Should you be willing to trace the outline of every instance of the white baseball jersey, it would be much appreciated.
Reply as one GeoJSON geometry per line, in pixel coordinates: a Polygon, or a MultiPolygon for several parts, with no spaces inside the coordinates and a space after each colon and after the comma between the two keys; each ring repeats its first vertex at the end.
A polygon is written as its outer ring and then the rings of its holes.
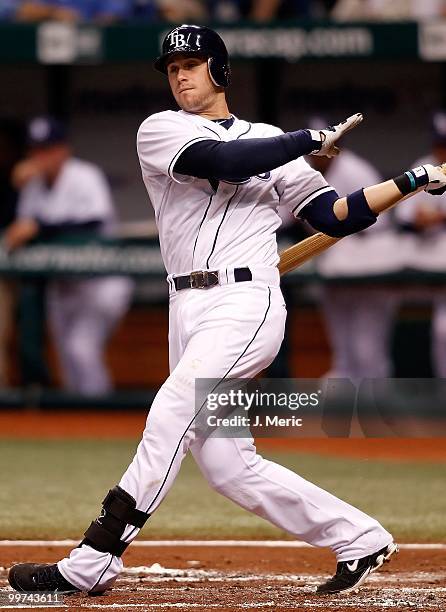
{"type": "Polygon", "coordinates": [[[279,260],[275,232],[282,222],[277,211],[279,204],[288,206],[295,216],[315,197],[332,189],[319,172],[313,170],[302,157],[277,169],[259,176],[252,177],[242,184],[234,184],[221,181],[216,193],[208,180],[176,174],[174,170],[175,163],[186,148],[201,140],[229,141],[244,138],[259,138],[276,136],[283,133],[279,128],[265,124],[253,124],[236,118],[229,130],[212,121],[183,111],[166,111],[149,116],[142,124],[137,135],[137,146],[144,182],[154,208],[159,232],[162,255],[168,274],[184,274],[196,269],[216,269],[226,266],[276,266],[279,260]]]}
{"type": "Polygon", "coordinates": [[[44,224],[81,223],[95,220],[104,222],[104,230],[108,230],[115,221],[115,215],[109,187],[101,170],[93,164],[76,158],[72,158],[66,161],[55,183],[49,189],[42,178],[38,177],[30,181],[21,191],[18,206],[18,218],[33,218],[44,224]]]}

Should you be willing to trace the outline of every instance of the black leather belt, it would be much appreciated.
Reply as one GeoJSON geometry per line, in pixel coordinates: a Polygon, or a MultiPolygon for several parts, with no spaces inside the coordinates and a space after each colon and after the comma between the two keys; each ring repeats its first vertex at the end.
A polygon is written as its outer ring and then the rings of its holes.
{"type": "MultiPolygon", "coordinates": [[[[204,271],[195,271],[188,275],[184,275],[175,277],[173,279],[174,284],[177,291],[184,289],[193,288],[199,289],[212,287],[219,284],[219,271],[202,270],[204,271]]],[[[234,268],[234,278],[235,282],[252,281],[252,274],[250,268],[244,267],[246,268],[234,268]]]]}

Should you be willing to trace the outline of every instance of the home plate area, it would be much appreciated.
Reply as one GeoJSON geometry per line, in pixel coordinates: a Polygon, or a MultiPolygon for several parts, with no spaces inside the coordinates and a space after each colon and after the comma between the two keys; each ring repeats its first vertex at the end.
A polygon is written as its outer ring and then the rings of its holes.
{"type": "MultiPolygon", "coordinates": [[[[63,605],[56,606],[71,610],[85,609],[106,610],[245,610],[333,610],[337,612],[361,610],[446,610],[446,546],[403,545],[400,553],[381,569],[370,577],[358,593],[339,596],[315,596],[315,587],[333,573],[335,565],[332,555],[327,551],[304,547],[264,546],[259,542],[255,545],[221,546],[172,544],[149,548],[137,547],[128,551],[124,557],[125,569],[112,590],[103,596],[91,597],[84,594],[66,597],[63,605]]],[[[3,566],[0,570],[0,590],[8,593],[7,568],[18,562],[54,562],[69,551],[60,545],[16,546],[12,543],[1,547],[3,566]]],[[[3,605],[2,610],[29,606],[15,606],[3,605]]],[[[40,609],[55,609],[46,607],[40,605],[40,609]]]]}

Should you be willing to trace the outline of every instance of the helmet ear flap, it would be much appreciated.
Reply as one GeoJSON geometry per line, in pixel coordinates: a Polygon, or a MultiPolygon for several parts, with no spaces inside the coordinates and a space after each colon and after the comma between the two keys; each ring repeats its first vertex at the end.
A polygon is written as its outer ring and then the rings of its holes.
{"type": "Polygon", "coordinates": [[[208,58],[208,69],[210,77],[212,81],[216,86],[225,88],[228,87],[230,80],[230,72],[229,65],[220,60],[220,58],[211,57],[208,58]]]}
{"type": "Polygon", "coordinates": [[[213,72],[214,69],[212,65],[214,64],[214,58],[210,57],[209,57],[207,61],[209,75],[211,80],[215,86],[220,87],[221,85],[216,81],[214,77],[213,72]]]}

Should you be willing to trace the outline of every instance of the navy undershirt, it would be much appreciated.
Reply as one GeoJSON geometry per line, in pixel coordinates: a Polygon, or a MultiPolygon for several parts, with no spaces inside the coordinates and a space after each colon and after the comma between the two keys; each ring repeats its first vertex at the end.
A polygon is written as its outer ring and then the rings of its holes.
{"type": "MultiPolygon", "coordinates": [[[[199,141],[190,145],[179,157],[174,166],[174,171],[180,174],[216,181],[223,180],[234,182],[242,182],[248,178],[273,170],[303,155],[309,154],[320,147],[320,143],[313,141],[309,130],[301,130],[294,132],[289,132],[276,137],[260,138],[236,139],[228,142],[218,141],[212,139],[199,141]]],[[[234,117],[215,121],[227,129],[231,127],[234,122],[234,117]]]]}
{"type": "Polygon", "coordinates": [[[235,120],[235,117],[233,116],[230,117],[225,119],[220,119],[214,120],[212,121],[222,126],[226,129],[228,130],[233,124],[235,120]]]}

